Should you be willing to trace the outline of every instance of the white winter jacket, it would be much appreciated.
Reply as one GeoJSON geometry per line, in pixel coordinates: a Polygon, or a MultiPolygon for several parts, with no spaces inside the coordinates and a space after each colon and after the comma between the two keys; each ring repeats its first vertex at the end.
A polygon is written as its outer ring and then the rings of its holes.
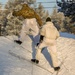
{"type": "Polygon", "coordinates": [[[36,36],[39,32],[38,24],[35,18],[31,18],[33,19],[25,19],[23,23],[22,31],[28,34],[36,36]],[[32,29],[31,30],[31,31],[28,30],[32,29]]]}
{"type": "Polygon", "coordinates": [[[40,35],[43,35],[44,37],[44,39],[53,39],[54,40],[58,38],[59,37],[59,33],[55,26],[54,26],[52,22],[46,22],[45,26],[44,24],[41,30],[40,31],[40,35]]]}

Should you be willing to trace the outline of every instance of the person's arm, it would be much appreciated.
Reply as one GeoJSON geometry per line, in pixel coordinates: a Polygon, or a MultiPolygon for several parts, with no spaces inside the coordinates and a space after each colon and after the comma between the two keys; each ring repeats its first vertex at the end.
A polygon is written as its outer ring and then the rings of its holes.
{"type": "Polygon", "coordinates": [[[40,39],[38,44],[37,42],[37,47],[43,40],[44,36],[42,35],[40,35],[40,39]]]}
{"type": "Polygon", "coordinates": [[[42,27],[40,31],[40,42],[42,42],[45,35],[45,27],[42,27]]]}
{"type": "Polygon", "coordinates": [[[40,30],[40,36],[39,43],[37,43],[37,46],[43,41],[44,37],[44,33],[43,26],[40,30]]]}

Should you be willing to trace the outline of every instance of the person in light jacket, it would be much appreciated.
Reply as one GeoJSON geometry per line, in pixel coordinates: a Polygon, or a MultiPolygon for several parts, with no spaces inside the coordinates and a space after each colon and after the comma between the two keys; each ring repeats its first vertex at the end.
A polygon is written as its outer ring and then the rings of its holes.
{"type": "Polygon", "coordinates": [[[19,44],[22,44],[24,41],[26,35],[31,35],[34,37],[30,39],[33,39],[34,42],[37,46],[37,44],[39,41],[39,27],[42,26],[42,20],[40,16],[27,4],[25,2],[22,6],[21,10],[17,11],[13,10],[13,11],[12,15],[18,17],[16,16],[20,16],[24,18],[24,20],[23,25],[21,30],[20,37],[18,40],[15,40],[13,41],[19,44]],[[38,40],[35,39],[38,38],[38,40]]]}
{"type": "Polygon", "coordinates": [[[33,35],[33,40],[35,44],[39,43],[39,31],[38,24],[35,18],[30,18],[32,19],[25,19],[23,23],[22,30],[21,28],[20,38],[17,40],[14,41],[17,42],[18,44],[22,44],[20,43],[24,42],[26,35],[33,35]],[[38,40],[36,42],[36,38],[38,37],[38,40]]]}
{"type": "MultiPolygon", "coordinates": [[[[33,17],[33,15],[30,15],[31,16],[30,18],[26,17],[26,19],[23,20],[23,25],[22,25],[22,28],[20,32],[19,37],[18,37],[18,40],[14,40],[14,42],[18,43],[18,44],[22,44],[25,40],[26,35],[32,35],[32,36],[30,36],[32,40],[35,44],[39,43],[39,37],[41,37],[38,35],[39,34],[39,28],[40,27],[39,24],[38,24],[37,19],[35,17],[33,17]],[[32,36],[34,36],[32,37],[32,36]],[[38,39],[37,38],[38,38],[38,39]],[[36,39],[37,39],[37,40],[36,39]]],[[[9,14],[9,15],[7,16],[7,19],[11,19],[11,17],[16,16],[18,13],[17,11],[16,14],[14,12],[9,14]],[[15,14],[12,16],[13,13],[15,14]]],[[[19,17],[20,15],[18,15],[19,17]]]]}
{"type": "Polygon", "coordinates": [[[31,61],[36,63],[37,65],[39,63],[40,57],[40,53],[41,53],[43,48],[46,47],[47,47],[48,51],[51,56],[53,64],[54,70],[56,71],[60,69],[60,67],[58,63],[57,53],[56,44],[56,39],[60,36],[58,31],[56,27],[55,27],[51,21],[52,20],[48,17],[46,20],[46,24],[44,25],[43,26],[41,30],[40,29],[40,34],[41,38],[40,36],[40,42],[37,48],[36,53],[36,59],[31,59],[31,61]]]}

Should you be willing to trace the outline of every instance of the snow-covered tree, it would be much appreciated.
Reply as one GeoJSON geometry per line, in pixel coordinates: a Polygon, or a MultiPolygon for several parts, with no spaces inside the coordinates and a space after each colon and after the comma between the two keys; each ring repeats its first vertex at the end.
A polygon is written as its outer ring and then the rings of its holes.
{"type": "Polygon", "coordinates": [[[55,25],[58,29],[58,30],[63,31],[64,31],[64,26],[63,22],[65,18],[64,14],[60,12],[58,12],[56,8],[54,8],[53,13],[51,15],[52,20],[55,25]]]}
{"type": "Polygon", "coordinates": [[[24,2],[29,3],[30,6],[34,1],[35,3],[35,0],[8,0],[8,1],[5,7],[7,10],[6,12],[5,12],[7,16],[8,21],[7,25],[8,24],[6,28],[7,32],[7,34],[11,35],[12,34],[18,35],[20,32],[22,25],[23,18],[21,17],[16,17],[12,16],[13,9],[14,10],[16,10],[17,11],[21,9],[22,7],[22,5],[24,2]]]}
{"type": "Polygon", "coordinates": [[[44,25],[46,18],[50,16],[48,11],[46,11],[41,3],[36,7],[38,8],[35,8],[36,11],[41,17],[44,25]]]}
{"type": "Polygon", "coordinates": [[[43,6],[40,4],[39,5],[36,9],[34,5],[36,5],[35,2],[37,0],[8,0],[8,1],[5,7],[7,10],[6,12],[5,12],[8,20],[6,28],[7,32],[7,34],[11,34],[9,35],[14,34],[19,35],[22,25],[22,21],[25,20],[21,17],[15,17],[11,15],[13,11],[14,10],[18,11],[19,10],[22,8],[22,4],[25,2],[31,7],[39,14],[43,21],[44,23],[46,18],[49,14],[48,11],[45,11],[43,6]]]}
{"type": "Polygon", "coordinates": [[[5,28],[7,24],[7,21],[5,13],[6,9],[5,11],[2,7],[2,4],[0,4],[0,27],[1,35],[4,35],[5,31],[5,28]]]}
{"type": "Polygon", "coordinates": [[[64,28],[65,28],[67,32],[75,34],[75,23],[71,23],[70,21],[72,20],[68,17],[65,17],[64,24],[64,28]]]}
{"type": "Polygon", "coordinates": [[[75,29],[75,1],[73,0],[61,0],[60,2],[57,0],[57,5],[61,8],[57,10],[60,12],[63,12],[67,19],[68,17],[69,19],[69,23],[66,18],[65,22],[66,20],[65,24],[65,27],[70,28],[66,30],[68,30],[68,31],[75,34],[75,31],[72,29],[75,29]]]}
{"type": "Polygon", "coordinates": [[[0,4],[0,36],[1,34],[1,8],[2,6],[0,2],[0,4]]]}

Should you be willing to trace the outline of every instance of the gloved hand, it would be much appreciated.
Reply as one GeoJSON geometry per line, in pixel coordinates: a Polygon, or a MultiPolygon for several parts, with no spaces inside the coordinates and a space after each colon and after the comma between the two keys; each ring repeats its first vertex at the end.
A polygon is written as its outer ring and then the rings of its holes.
{"type": "Polygon", "coordinates": [[[37,43],[36,47],[37,46],[43,41],[43,37],[45,37],[41,35],[40,37],[40,41],[41,42],[37,43]]]}
{"type": "Polygon", "coordinates": [[[37,46],[41,43],[37,43],[37,45],[35,46],[37,46]]]}
{"type": "Polygon", "coordinates": [[[45,36],[40,35],[40,42],[42,42],[44,37],[45,36]]]}

